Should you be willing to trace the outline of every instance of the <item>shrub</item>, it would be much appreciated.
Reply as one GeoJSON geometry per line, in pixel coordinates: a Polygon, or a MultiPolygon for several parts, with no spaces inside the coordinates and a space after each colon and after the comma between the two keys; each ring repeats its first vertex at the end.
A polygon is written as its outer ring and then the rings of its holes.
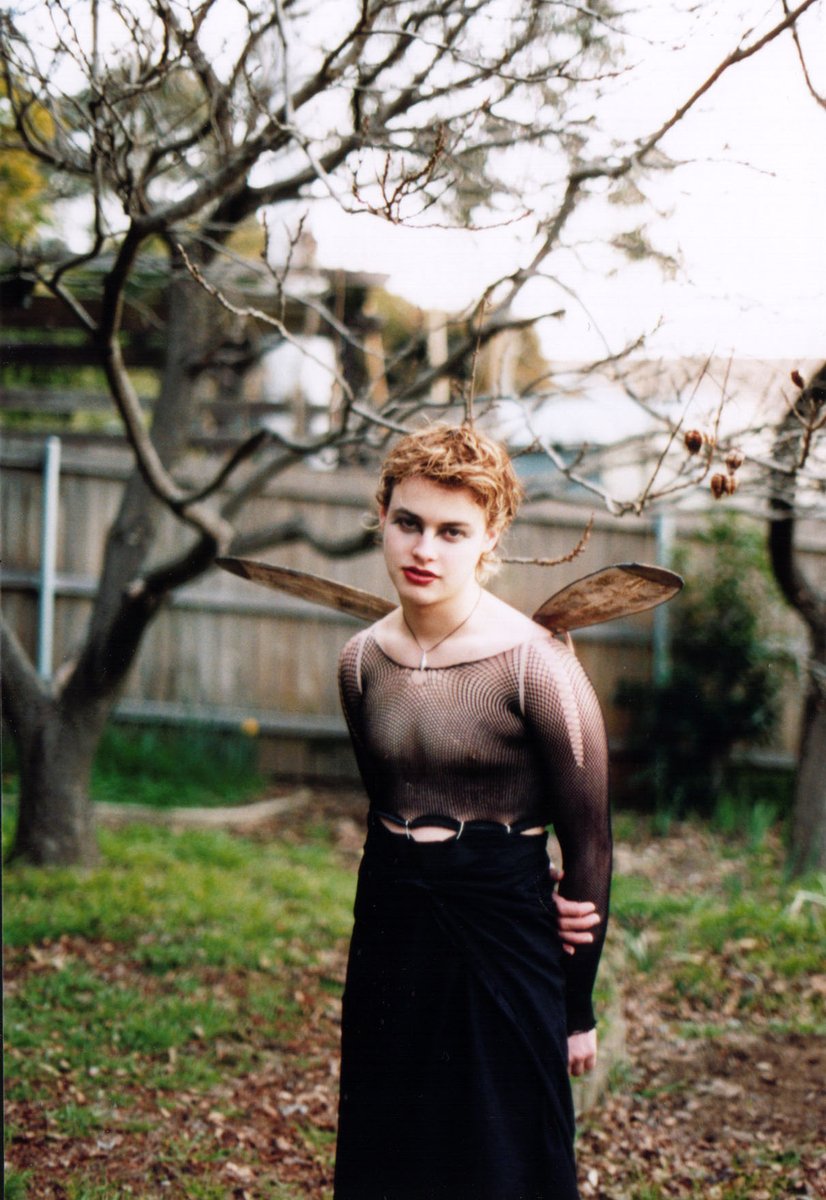
{"type": "Polygon", "coordinates": [[[707,815],[714,810],[729,777],[733,749],[766,743],[777,726],[780,711],[779,693],[790,659],[770,638],[767,619],[776,598],[760,534],[735,517],[714,518],[689,552],[678,553],[676,565],[686,579],[685,589],[674,605],[672,616],[671,670],[664,682],[626,681],[619,686],[614,702],[630,713],[629,756],[640,767],[632,779],[633,804],[678,816],[691,810],[707,815]]]}

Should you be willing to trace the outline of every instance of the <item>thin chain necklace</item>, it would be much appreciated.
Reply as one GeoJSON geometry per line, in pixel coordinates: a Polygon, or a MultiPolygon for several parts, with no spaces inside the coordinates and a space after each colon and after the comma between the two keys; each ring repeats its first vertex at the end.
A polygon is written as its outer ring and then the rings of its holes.
{"type": "Polygon", "coordinates": [[[464,619],[456,626],[430,647],[426,649],[422,646],[410,625],[402,608],[402,618],[407,629],[421,653],[421,659],[417,670],[424,671],[427,667],[427,655],[431,653],[455,634],[468,622],[475,612],[480,602],[482,594],[481,588],[471,609],[464,619]]]}

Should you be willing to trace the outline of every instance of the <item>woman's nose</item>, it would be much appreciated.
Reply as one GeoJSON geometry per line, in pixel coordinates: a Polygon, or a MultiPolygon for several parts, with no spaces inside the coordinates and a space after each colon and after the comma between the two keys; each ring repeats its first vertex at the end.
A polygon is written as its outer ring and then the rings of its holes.
{"type": "Polygon", "coordinates": [[[432,534],[425,530],[419,536],[416,540],[413,549],[413,554],[418,560],[427,561],[433,558],[434,554],[434,542],[432,534]]]}

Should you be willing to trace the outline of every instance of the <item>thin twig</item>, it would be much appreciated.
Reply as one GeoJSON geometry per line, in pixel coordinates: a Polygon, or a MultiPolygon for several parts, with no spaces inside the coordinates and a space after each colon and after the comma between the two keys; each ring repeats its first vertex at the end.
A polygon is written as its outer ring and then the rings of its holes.
{"type": "Polygon", "coordinates": [[[553,558],[510,556],[503,556],[500,561],[510,564],[547,566],[557,566],[572,561],[584,551],[590,539],[596,515],[592,512],[583,533],[574,548],[567,554],[553,558]]]}
{"type": "MultiPolygon", "coordinates": [[[[804,54],[795,20],[791,27],[792,36],[797,52],[804,78],[805,83],[810,94],[817,104],[826,109],[826,96],[817,91],[812,80],[804,54]]],[[[783,8],[787,16],[791,15],[788,5],[787,0],[783,0],[783,8]]]]}
{"type": "Polygon", "coordinates": [[[671,429],[670,434],[654,468],[649,480],[644,489],[638,501],[640,513],[642,512],[652,492],[654,483],[665,460],[681,428],[687,412],[694,400],[701,383],[707,373],[711,360],[711,355],[705,361],[697,379],[693,390],[677,422],[671,429]]]}
{"type": "Polygon", "coordinates": [[[481,347],[482,335],[490,294],[486,292],[477,308],[478,318],[477,334],[472,358],[469,382],[465,392],[465,423],[473,426],[474,416],[474,406],[478,361],[481,347]]]}
{"type": "Polygon", "coordinates": [[[208,281],[201,270],[192,262],[185,249],[180,243],[176,243],[176,248],[179,252],[189,273],[196,282],[227,311],[238,317],[255,319],[277,330],[284,340],[295,346],[309,359],[321,367],[341,389],[350,401],[353,397],[352,389],[343,374],[335,369],[305,346],[301,346],[297,339],[292,335],[283,321],[253,306],[239,306],[230,301],[218,287],[208,281]]]}

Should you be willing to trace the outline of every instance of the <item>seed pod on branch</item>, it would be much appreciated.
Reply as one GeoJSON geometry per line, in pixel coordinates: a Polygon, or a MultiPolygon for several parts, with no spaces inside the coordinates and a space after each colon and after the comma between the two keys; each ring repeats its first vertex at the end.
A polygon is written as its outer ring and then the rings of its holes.
{"type": "Polygon", "coordinates": [[[710,489],[714,498],[718,500],[724,496],[733,494],[737,487],[737,483],[733,475],[729,475],[721,473],[715,473],[710,480],[710,489]]]}
{"type": "Polygon", "coordinates": [[[745,459],[744,453],[738,449],[731,449],[725,457],[725,463],[728,470],[732,475],[742,465],[745,459]]]}
{"type": "Polygon", "coordinates": [[[703,446],[704,438],[702,433],[699,430],[693,429],[686,432],[684,436],[684,444],[689,454],[693,455],[698,453],[703,446]]]}
{"type": "Polygon", "coordinates": [[[798,388],[803,389],[805,385],[804,380],[799,370],[795,368],[791,372],[791,377],[792,381],[798,388]]]}

